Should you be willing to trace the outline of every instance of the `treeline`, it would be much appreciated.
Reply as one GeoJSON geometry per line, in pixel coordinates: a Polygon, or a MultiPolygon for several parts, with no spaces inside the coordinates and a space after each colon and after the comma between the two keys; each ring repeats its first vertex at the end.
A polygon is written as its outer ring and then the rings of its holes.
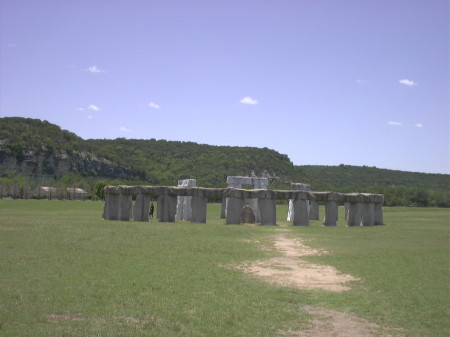
{"type": "Polygon", "coordinates": [[[309,184],[316,190],[324,190],[337,191],[345,193],[352,193],[356,192],[385,194],[385,204],[389,206],[409,206],[432,207],[450,207],[450,176],[443,174],[433,174],[383,169],[365,166],[360,167],[342,164],[338,166],[321,166],[307,165],[300,167],[307,179],[309,184]]]}
{"type": "MultiPolygon", "coordinates": [[[[109,185],[148,185],[146,181],[127,181],[116,179],[105,179],[99,180],[78,175],[72,174],[68,174],[59,179],[50,179],[38,181],[18,176],[0,177],[0,198],[7,197],[26,199],[34,198],[63,199],[72,198],[67,191],[68,188],[80,188],[88,193],[82,199],[104,199],[103,187],[109,185]],[[32,192],[37,188],[42,186],[55,188],[55,192],[50,195],[37,195],[32,192]]],[[[405,206],[428,207],[450,207],[450,192],[447,190],[438,190],[410,187],[399,186],[395,187],[391,186],[370,186],[359,192],[385,194],[385,206],[405,206]]],[[[359,191],[347,188],[339,188],[337,189],[324,189],[347,193],[359,191]]],[[[275,189],[280,188],[275,184],[271,184],[268,188],[275,189]]]]}
{"type": "Polygon", "coordinates": [[[113,140],[103,139],[94,139],[84,140],[73,133],[62,129],[58,126],[42,120],[13,117],[0,119],[0,168],[3,190],[24,196],[26,190],[33,189],[37,186],[52,186],[62,191],[71,187],[80,187],[94,197],[99,197],[102,184],[122,184],[177,185],[178,179],[197,178],[197,186],[210,187],[226,187],[226,176],[260,176],[269,178],[269,189],[289,189],[292,182],[311,184],[314,191],[364,192],[385,194],[386,205],[450,207],[450,175],[397,171],[364,166],[360,167],[347,165],[331,166],[294,166],[288,156],[267,148],[215,146],[190,142],[117,138],[113,140]],[[44,175],[48,170],[41,169],[42,173],[33,176],[20,175],[24,167],[39,166],[39,162],[30,160],[33,154],[41,154],[43,169],[47,158],[60,161],[51,168],[66,167],[66,171],[44,175]],[[92,164],[96,157],[102,163],[109,162],[101,170],[92,164]],[[118,176],[135,180],[117,180],[118,176]],[[58,154],[52,157],[49,153],[58,154]],[[115,172],[114,167],[120,167],[115,172]]]}
{"type": "Polygon", "coordinates": [[[103,187],[109,185],[147,185],[148,183],[144,181],[135,180],[135,181],[115,179],[103,179],[99,180],[95,178],[82,176],[75,174],[68,174],[58,179],[41,179],[37,180],[11,174],[6,176],[0,177],[0,198],[29,199],[37,198],[54,199],[68,199],[72,198],[83,199],[103,199],[104,195],[103,191],[103,187]],[[79,188],[87,193],[81,197],[74,197],[67,189],[79,188]],[[40,188],[50,188],[53,192],[36,192],[40,188]]]}
{"type": "Polygon", "coordinates": [[[450,187],[450,176],[445,174],[435,174],[383,169],[365,166],[354,166],[342,164],[338,166],[322,166],[308,165],[300,166],[303,173],[308,179],[309,183],[316,189],[332,189],[337,188],[356,191],[359,189],[372,186],[409,187],[413,187],[427,189],[448,190],[450,187]]]}

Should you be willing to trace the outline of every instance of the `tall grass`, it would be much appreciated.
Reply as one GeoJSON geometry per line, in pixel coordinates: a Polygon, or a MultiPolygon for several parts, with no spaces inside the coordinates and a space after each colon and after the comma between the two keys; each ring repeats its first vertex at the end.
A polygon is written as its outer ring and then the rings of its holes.
{"type": "Polygon", "coordinates": [[[285,221],[286,205],[278,206],[278,226],[225,225],[219,217],[220,204],[208,205],[208,224],[192,224],[188,222],[159,223],[156,219],[146,223],[107,221],[101,219],[103,203],[99,202],[14,200],[0,200],[0,336],[276,336],[280,330],[296,330],[308,326],[309,314],[301,308],[306,304],[352,313],[384,327],[393,335],[397,328],[404,336],[445,336],[450,334],[448,321],[449,239],[449,209],[385,208],[385,226],[358,228],[346,228],[341,218],[336,228],[322,227],[319,221],[313,221],[309,227],[293,227],[285,221]],[[308,258],[316,263],[333,265],[343,272],[359,277],[361,281],[353,282],[351,291],[339,293],[317,290],[299,290],[271,285],[260,279],[226,267],[231,264],[273,256],[276,252],[259,249],[259,242],[270,244],[272,236],[286,229],[289,235],[306,239],[308,245],[325,249],[332,254],[308,258]]]}

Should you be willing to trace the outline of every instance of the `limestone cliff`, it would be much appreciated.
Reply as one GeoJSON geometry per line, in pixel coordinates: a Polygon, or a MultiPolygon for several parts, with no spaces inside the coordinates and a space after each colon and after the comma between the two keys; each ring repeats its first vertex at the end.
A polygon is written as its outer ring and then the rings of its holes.
{"type": "Polygon", "coordinates": [[[19,156],[7,152],[0,148],[0,177],[9,172],[14,172],[25,177],[47,177],[58,178],[68,173],[73,173],[85,176],[126,179],[140,178],[130,170],[124,167],[114,163],[104,158],[97,158],[94,154],[87,152],[70,151],[70,153],[63,151],[48,153],[38,153],[31,151],[26,152],[19,156]]]}

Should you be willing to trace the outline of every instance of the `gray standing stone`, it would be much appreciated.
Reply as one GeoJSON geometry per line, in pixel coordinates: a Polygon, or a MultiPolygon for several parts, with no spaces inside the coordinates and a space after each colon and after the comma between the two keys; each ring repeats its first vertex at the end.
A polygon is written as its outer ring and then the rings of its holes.
{"type": "Polygon", "coordinates": [[[309,224],[308,207],[308,201],[299,199],[300,200],[292,200],[293,208],[293,225],[296,226],[308,226],[309,224]]]}
{"type": "Polygon", "coordinates": [[[105,193],[105,204],[103,218],[107,220],[118,220],[119,218],[119,196],[120,195],[116,194],[105,193]]]}
{"type": "Polygon", "coordinates": [[[348,220],[348,216],[350,205],[350,203],[349,202],[345,202],[344,205],[345,218],[346,222],[348,220]]]}
{"type": "MultiPolygon", "coordinates": [[[[179,220],[191,221],[192,215],[191,200],[192,196],[178,196],[177,198],[177,202],[176,219],[179,220]]],[[[178,186],[185,187],[195,187],[196,185],[196,179],[184,179],[178,181],[178,186]]]]}
{"type": "Polygon", "coordinates": [[[261,219],[260,223],[263,225],[276,225],[276,203],[274,199],[258,199],[260,213],[261,219]]]}
{"type": "Polygon", "coordinates": [[[349,207],[347,225],[350,226],[360,226],[361,224],[363,209],[363,204],[359,202],[352,202],[349,207]]]}
{"type": "Polygon", "coordinates": [[[147,195],[140,193],[138,193],[136,197],[133,213],[134,221],[148,221],[149,219],[149,209],[150,197],[147,195]]]}
{"type": "Polygon", "coordinates": [[[336,226],[337,222],[338,212],[338,205],[336,201],[326,201],[325,204],[325,217],[323,223],[324,226],[336,226]]]}
{"type": "Polygon", "coordinates": [[[382,204],[380,203],[375,203],[374,206],[374,225],[384,225],[384,222],[382,208],[382,204]]]}
{"type": "Polygon", "coordinates": [[[129,221],[132,216],[132,195],[120,194],[119,197],[119,220],[124,221],[129,221]]]}
{"type": "MultiPolygon", "coordinates": [[[[297,183],[291,183],[291,190],[308,191],[312,190],[311,189],[311,187],[309,184],[297,183]]],[[[287,221],[293,221],[294,217],[294,212],[293,199],[290,199],[289,202],[288,210],[287,221]]]]}
{"type": "Polygon", "coordinates": [[[168,195],[160,195],[157,199],[157,212],[159,219],[160,222],[174,222],[175,220],[176,208],[177,202],[177,198],[176,196],[168,195]]]}
{"type": "Polygon", "coordinates": [[[226,207],[226,223],[229,224],[240,224],[240,217],[242,209],[244,205],[244,201],[240,198],[227,198],[226,201],[227,206],[226,207]]]}
{"type": "Polygon", "coordinates": [[[362,224],[364,226],[373,226],[374,224],[374,204],[372,203],[364,203],[363,207],[362,224]]]}
{"type": "Polygon", "coordinates": [[[207,205],[207,198],[201,197],[193,196],[191,200],[192,213],[191,220],[192,223],[206,223],[207,205]]]}

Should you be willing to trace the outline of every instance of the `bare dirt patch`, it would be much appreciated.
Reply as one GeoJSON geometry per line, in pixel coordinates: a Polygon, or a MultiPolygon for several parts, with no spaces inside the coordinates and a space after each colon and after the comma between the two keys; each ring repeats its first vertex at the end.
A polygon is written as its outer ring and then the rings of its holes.
{"type": "MultiPolygon", "coordinates": [[[[282,256],[242,264],[233,268],[259,276],[274,284],[302,289],[320,289],[337,292],[346,291],[352,289],[345,283],[359,280],[351,275],[341,273],[335,267],[310,263],[303,257],[329,254],[324,250],[315,249],[305,245],[303,240],[290,238],[287,234],[282,233],[274,237],[274,247],[282,256]]],[[[391,337],[393,336],[384,332],[382,327],[376,324],[349,314],[306,305],[303,309],[313,316],[307,328],[300,330],[281,330],[277,333],[282,336],[317,337],[391,337]]],[[[267,251],[267,246],[261,248],[267,251]]]]}
{"type": "Polygon", "coordinates": [[[282,256],[264,260],[259,260],[242,264],[235,267],[238,269],[264,278],[270,283],[302,289],[320,289],[338,292],[352,289],[345,284],[346,282],[359,280],[353,276],[340,273],[335,267],[309,263],[302,257],[320,255],[326,253],[325,251],[320,251],[304,245],[302,241],[298,239],[293,239],[283,234],[275,236],[275,249],[284,255],[282,256]]]}
{"type": "Polygon", "coordinates": [[[300,331],[289,330],[283,331],[279,331],[279,335],[286,336],[313,337],[381,337],[379,336],[388,337],[391,335],[383,334],[379,325],[367,321],[350,314],[348,314],[316,307],[307,306],[303,308],[309,312],[313,317],[310,323],[311,327],[300,331]]]}

